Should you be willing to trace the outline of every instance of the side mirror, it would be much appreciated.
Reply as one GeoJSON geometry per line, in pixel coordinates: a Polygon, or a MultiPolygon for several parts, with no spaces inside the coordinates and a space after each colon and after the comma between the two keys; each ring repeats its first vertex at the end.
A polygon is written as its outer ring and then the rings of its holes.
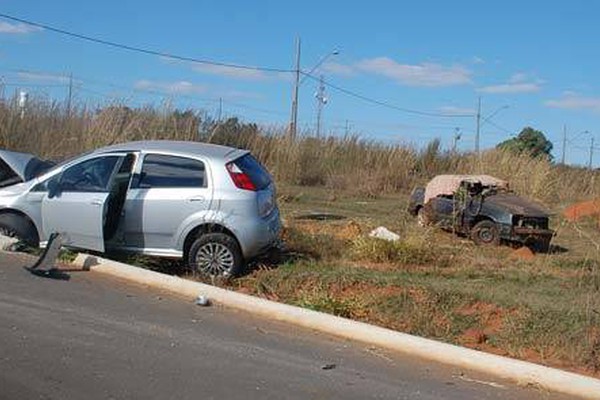
{"type": "Polygon", "coordinates": [[[60,183],[58,178],[54,178],[48,181],[48,198],[52,198],[56,197],[60,194],[61,186],[60,188],[60,183]]]}

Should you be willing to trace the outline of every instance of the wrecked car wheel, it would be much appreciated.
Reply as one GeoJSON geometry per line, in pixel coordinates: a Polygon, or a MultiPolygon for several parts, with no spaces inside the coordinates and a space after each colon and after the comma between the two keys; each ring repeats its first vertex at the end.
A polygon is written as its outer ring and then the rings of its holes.
{"type": "Polygon", "coordinates": [[[28,245],[34,247],[39,247],[39,238],[35,226],[28,220],[22,216],[10,213],[0,215],[0,234],[10,237],[14,237],[24,242],[28,245]]]}
{"type": "Polygon", "coordinates": [[[500,245],[500,238],[499,231],[497,225],[493,222],[488,220],[484,220],[477,223],[471,230],[470,236],[473,241],[477,244],[482,245],[500,245]]]}
{"type": "Polygon", "coordinates": [[[187,258],[188,266],[195,272],[205,275],[215,277],[233,277],[240,273],[243,266],[243,261],[240,248],[236,240],[230,236],[223,233],[210,233],[202,235],[195,239],[190,248],[187,258]]]}

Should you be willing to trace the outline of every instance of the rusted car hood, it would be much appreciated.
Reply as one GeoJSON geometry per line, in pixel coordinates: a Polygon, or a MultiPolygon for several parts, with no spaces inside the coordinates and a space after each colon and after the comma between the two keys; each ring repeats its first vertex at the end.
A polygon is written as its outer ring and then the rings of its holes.
{"type": "Polygon", "coordinates": [[[494,206],[516,215],[521,215],[535,217],[549,217],[549,210],[538,204],[512,193],[499,193],[485,197],[484,204],[494,206]]]}

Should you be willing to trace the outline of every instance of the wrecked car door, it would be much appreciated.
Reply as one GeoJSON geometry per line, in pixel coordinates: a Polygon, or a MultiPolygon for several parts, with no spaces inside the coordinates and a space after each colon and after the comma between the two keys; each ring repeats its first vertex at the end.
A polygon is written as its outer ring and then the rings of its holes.
{"type": "Polygon", "coordinates": [[[48,182],[48,191],[42,200],[42,220],[44,237],[48,238],[53,233],[57,232],[64,235],[63,243],[68,246],[104,252],[104,239],[103,230],[108,212],[108,201],[111,193],[110,189],[113,175],[118,171],[126,155],[105,155],[85,160],[70,166],[57,176],[48,182]]]}
{"type": "Polygon", "coordinates": [[[205,163],[198,159],[174,155],[149,153],[144,156],[140,171],[135,174],[128,192],[124,212],[125,216],[124,235],[127,249],[170,253],[174,248],[178,238],[177,234],[186,221],[196,217],[210,208],[212,197],[212,189],[209,185],[205,163]],[[178,204],[177,208],[172,206],[178,204]]]}

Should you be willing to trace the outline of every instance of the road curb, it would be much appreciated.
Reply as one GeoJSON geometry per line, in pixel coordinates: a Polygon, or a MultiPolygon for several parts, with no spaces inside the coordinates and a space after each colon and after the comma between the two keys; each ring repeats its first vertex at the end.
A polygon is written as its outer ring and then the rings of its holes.
{"type": "Polygon", "coordinates": [[[268,318],[293,324],[342,337],[397,351],[429,360],[482,372],[515,381],[522,385],[534,385],[550,390],[590,399],[600,399],[600,380],[527,362],[499,356],[419,337],[319,312],[279,303],[168,275],[82,253],[72,262],[78,266],[100,273],[165,290],[194,299],[199,295],[207,296],[213,302],[268,318]]]}

